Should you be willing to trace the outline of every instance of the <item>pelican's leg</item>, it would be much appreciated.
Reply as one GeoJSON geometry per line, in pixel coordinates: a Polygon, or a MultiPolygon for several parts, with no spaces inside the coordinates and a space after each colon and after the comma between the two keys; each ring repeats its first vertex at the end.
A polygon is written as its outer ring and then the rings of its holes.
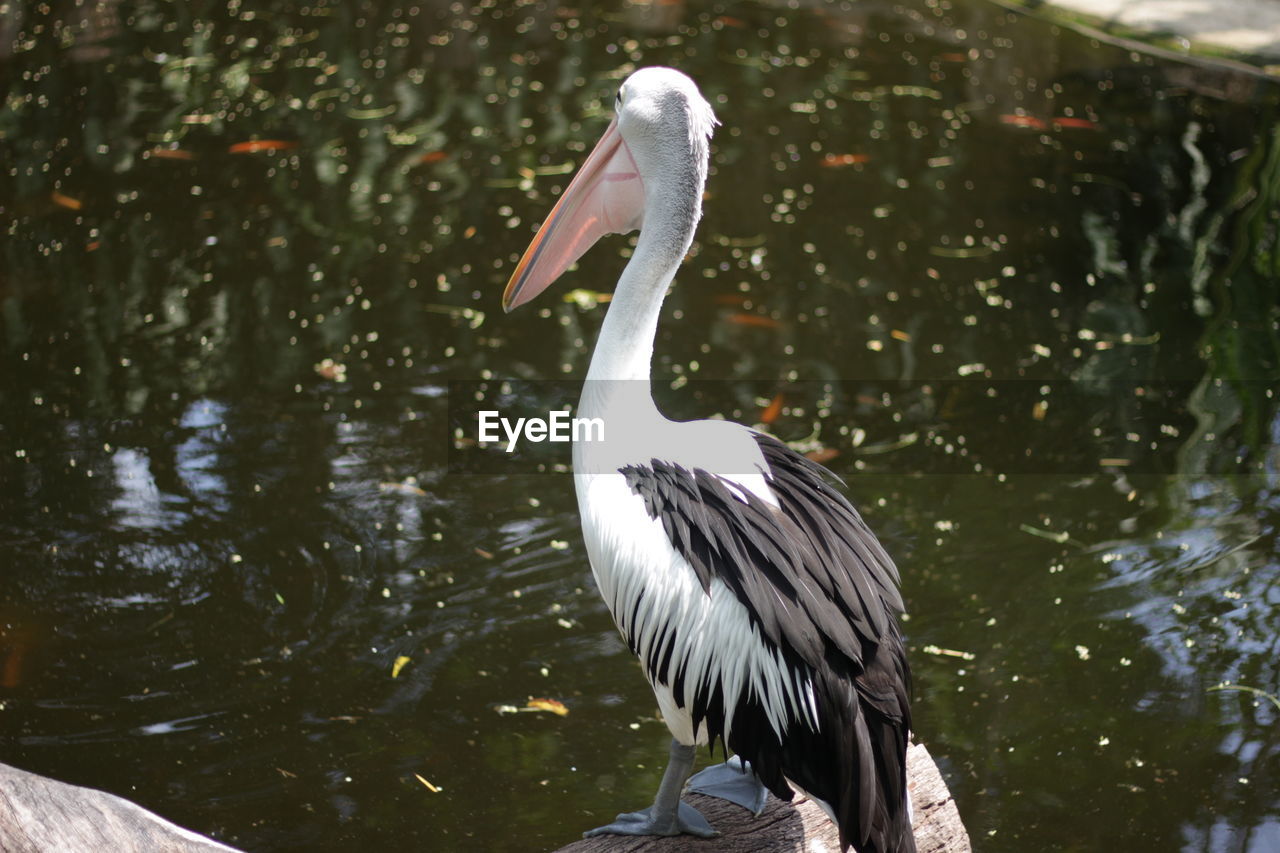
{"type": "Polygon", "coordinates": [[[764,808],[768,791],[751,770],[749,765],[736,755],[724,763],[705,769],[694,775],[689,780],[688,787],[691,791],[727,800],[742,806],[758,816],[764,808]]]}
{"type": "Polygon", "coordinates": [[[639,812],[619,814],[613,823],[587,831],[584,837],[608,834],[673,836],[684,833],[704,837],[712,837],[719,834],[695,809],[679,799],[693,766],[695,749],[692,745],[686,746],[673,739],[670,750],[670,759],[652,806],[639,812]]]}

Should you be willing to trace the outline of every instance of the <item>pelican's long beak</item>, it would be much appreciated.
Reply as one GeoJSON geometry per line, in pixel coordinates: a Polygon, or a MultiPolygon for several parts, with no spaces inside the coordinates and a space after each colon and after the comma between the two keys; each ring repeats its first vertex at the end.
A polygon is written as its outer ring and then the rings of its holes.
{"type": "Polygon", "coordinates": [[[641,226],[644,208],[644,190],[634,158],[619,131],[615,118],[557,202],[518,264],[503,294],[503,308],[508,311],[529,301],[553,282],[601,237],[613,233],[626,233],[641,226]]]}

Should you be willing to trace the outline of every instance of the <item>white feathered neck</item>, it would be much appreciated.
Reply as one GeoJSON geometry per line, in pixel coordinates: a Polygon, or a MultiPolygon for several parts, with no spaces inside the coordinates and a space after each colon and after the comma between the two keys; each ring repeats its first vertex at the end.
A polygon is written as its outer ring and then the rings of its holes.
{"type": "Polygon", "coordinates": [[[711,108],[688,77],[670,68],[646,68],[628,77],[619,91],[618,127],[637,164],[645,194],[645,209],[637,245],[619,280],[599,336],[588,373],[588,382],[631,380],[649,381],[655,334],[663,298],[691,244],[702,210],[701,203],[707,176],[710,136],[717,121],[711,108]]]}

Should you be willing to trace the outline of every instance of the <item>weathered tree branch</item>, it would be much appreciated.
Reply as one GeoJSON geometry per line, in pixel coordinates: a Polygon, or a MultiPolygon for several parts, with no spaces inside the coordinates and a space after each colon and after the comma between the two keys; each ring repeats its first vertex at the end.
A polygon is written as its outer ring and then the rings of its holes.
{"type": "MultiPolygon", "coordinates": [[[[763,813],[753,818],[745,809],[722,800],[695,794],[685,794],[687,801],[701,812],[722,834],[717,838],[705,840],[683,835],[671,838],[608,836],[594,837],[569,844],[555,853],[740,853],[779,853],[783,851],[802,851],[806,853],[836,853],[839,849],[836,829],[824,812],[814,803],[797,797],[794,804],[784,803],[771,796],[763,813]]],[[[914,831],[918,853],[970,853],[970,842],[955,803],[933,760],[923,745],[913,744],[909,749],[907,759],[908,782],[914,814],[914,831]]]]}
{"type": "MultiPolygon", "coordinates": [[[[7,853],[97,853],[108,850],[120,853],[236,853],[235,849],[177,826],[120,797],[97,790],[70,785],[0,764],[0,851],[7,853]]],[[[742,808],[721,800],[693,794],[685,796],[722,834],[714,839],[605,836],[574,842],[556,853],[679,853],[684,850],[705,853],[775,853],[796,850],[805,853],[838,853],[836,828],[817,805],[804,799],[788,805],[770,797],[762,816],[755,818],[742,808]]],[[[970,853],[970,843],[956,806],[934,762],[923,745],[915,744],[908,750],[908,779],[914,813],[914,828],[918,853],[970,853]]]]}
{"type": "Polygon", "coordinates": [[[100,791],[60,782],[0,764],[0,851],[7,853],[103,853],[237,853],[234,849],[170,823],[128,800],[100,791]]]}

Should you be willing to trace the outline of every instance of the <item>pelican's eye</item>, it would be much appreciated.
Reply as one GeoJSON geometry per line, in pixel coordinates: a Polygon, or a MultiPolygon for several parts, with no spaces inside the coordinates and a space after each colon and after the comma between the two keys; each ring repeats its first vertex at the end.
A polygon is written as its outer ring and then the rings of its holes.
{"type": "Polygon", "coordinates": [[[623,89],[620,87],[617,92],[616,96],[615,101],[616,106],[621,107],[623,100],[623,89]]]}

